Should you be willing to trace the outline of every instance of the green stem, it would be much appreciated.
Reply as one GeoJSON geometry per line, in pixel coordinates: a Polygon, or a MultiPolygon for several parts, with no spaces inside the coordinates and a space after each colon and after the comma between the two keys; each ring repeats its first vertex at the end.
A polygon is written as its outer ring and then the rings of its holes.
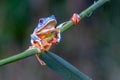
{"type": "MultiPolygon", "coordinates": [[[[0,66],[13,62],[14,62],[21,59],[31,56],[39,52],[36,48],[32,49],[29,49],[23,52],[13,56],[6,58],[2,60],[0,60],[0,66]]],[[[85,16],[87,16],[88,15],[96,9],[101,6],[109,0],[100,0],[98,1],[94,4],[92,5],[81,13],[79,15],[82,20],[85,16]]],[[[68,21],[63,27],[61,27],[60,31],[63,32],[67,30],[68,29],[73,26],[73,22],[72,21],[68,21]]],[[[44,59],[43,60],[44,62],[44,59]]]]}
{"type": "Polygon", "coordinates": [[[98,8],[108,1],[110,0],[100,0],[96,2],[85,10],[79,14],[80,18],[82,19],[87,16],[98,8]]]}
{"type": "Polygon", "coordinates": [[[34,49],[28,49],[25,51],[16,55],[10,57],[0,60],[0,66],[2,66],[6,64],[8,64],[12,62],[14,62],[27,57],[34,55],[39,52],[37,48],[32,48],[34,49]]]}
{"type": "MultiPolygon", "coordinates": [[[[108,1],[110,0],[98,0],[98,1],[89,7],[85,10],[83,11],[79,14],[80,18],[80,20],[84,18],[94,11],[108,1]]],[[[61,27],[60,31],[63,32],[65,31],[74,25],[72,21],[71,20],[69,21],[62,27],[61,27]]]]}

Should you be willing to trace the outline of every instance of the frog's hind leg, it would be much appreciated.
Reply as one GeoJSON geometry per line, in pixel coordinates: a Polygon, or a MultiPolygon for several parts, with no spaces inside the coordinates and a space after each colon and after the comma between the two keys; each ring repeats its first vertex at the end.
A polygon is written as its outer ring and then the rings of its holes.
{"type": "Polygon", "coordinates": [[[39,58],[39,54],[37,54],[35,55],[37,59],[41,65],[46,65],[46,63],[42,60],[39,58]]]}

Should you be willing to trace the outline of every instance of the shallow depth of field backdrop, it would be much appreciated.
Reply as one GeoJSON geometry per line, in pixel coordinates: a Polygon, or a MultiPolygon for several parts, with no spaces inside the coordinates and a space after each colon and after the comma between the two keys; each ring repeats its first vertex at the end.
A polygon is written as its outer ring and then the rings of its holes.
{"type": "MultiPolygon", "coordinates": [[[[98,9],[89,16],[82,20],[77,26],[73,27],[62,34],[62,38],[61,43],[52,47],[51,51],[62,57],[83,72],[95,80],[120,80],[120,26],[120,0],[111,0],[111,1],[105,4],[105,5],[98,9]]],[[[78,13],[82,11],[95,2],[93,1],[95,0],[1,0],[0,3],[0,59],[2,59],[19,53],[27,49],[30,44],[30,35],[37,24],[40,17],[45,17],[49,16],[53,14],[57,17],[58,24],[67,20],[71,17],[74,12],[78,13]]],[[[41,66],[38,62],[34,55],[33,56],[22,60],[0,67],[0,80],[57,80],[62,80],[62,78],[53,71],[46,66],[41,66]]]]}

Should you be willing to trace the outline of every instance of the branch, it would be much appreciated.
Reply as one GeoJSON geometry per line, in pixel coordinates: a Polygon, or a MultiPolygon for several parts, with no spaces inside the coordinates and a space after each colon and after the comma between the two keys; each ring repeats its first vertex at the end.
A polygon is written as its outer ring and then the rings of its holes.
{"type": "MultiPolygon", "coordinates": [[[[43,53],[42,51],[39,57],[47,64],[48,68],[49,67],[55,71],[60,75],[66,80],[91,80],[90,78],[81,72],[73,66],[60,57],[50,52],[48,52],[44,51],[43,53]]],[[[27,57],[32,56],[38,53],[40,53],[40,51],[36,48],[31,48],[33,49],[28,49],[25,51],[16,55],[0,60],[0,66],[2,66],[6,64],[7,64],[23,59],[27,57]]],[[[98,1],[85,10],[79,14],[80,18],[81,19],[85,18],[85,17],[95,10],[99,7],[101,6],[109,0],[100,0],[98,1]]],[[[65,31],[74,25],[72,21],[70,19],[64,26],[60,28],[60,31],[63,32],[65,31]]]]}
{"type": "MultiPolygon", "coordinates": [[[[102,5],[108,1],[110,0],[99,0],[85,10],[80,13],[79,15],[81,20],[87,16],[98,8],[102,6],[102,5]]],[[[63,32],[65,31],[74,25],[72,21],[70,21],[72,20],[68,21],[68,23],[67,23],[62,27],[61,27],[60,31],[63,32]]]]}
{"type": "MultiPolygon", "coordinates": [[[[44,61],[45,61],[45,64],[46,62],[48,66],[59,74],[67,80],[91,80],[91,79],[82,73],[70,64],[64,60],[54,54],[53,54],[49,52],[42,52],[39,57],[44,61]]],[[[0,60],[0,66],[2,66],[6,64],[10,64],[9,63],[17,61],[27,57],[35,55],[35,54],[40,52],[39,51],[37,48],[32,48],[34,49],[28,49],[25,51],[16,55],[0,60]]],[[[85,17],[95,10],[100,7],[109,0],[98,0],[98,1],[85,10],[79,14],[80,18],[81,19],[85,18],[85,17]]],[[[64,26],[60,28],[60,31],[63,32],[65,31],[74,25],[72,21],[70,19],[64,26]]]]}
{"type": "Polygon", "coordinates": [[[23,52],[13,56],[0,60],[0,66],[2,66],[6,64],[10,64],[9,63],[17,61],[23,59],[27,57],[32,56],[39,52],[40,51],[36,48],[32,48],[34,49],[28,49],[23,52]]]}
{"type": "MultiPolygon", "coordinates": [[[[23,52],[13,56],[6,58],[2,60],[0,60],[0,66],[13,62],[14,62],[21,59],[31,56],[37,53],[38,53],[40,52],[36,49],[38,48],[33,48],[35,49],[29,49],[23,52]]],[[[86,17],[88,15],[99,7],[100,7],[105,3],[110,0],[98,0],[98,1],[89,7],[85,10],[79,14],[80,18],[82,19],[86,17]]],[[[68,29],[73,26],[73,22],[70,20],[71,21],[67,21],[69,22],[67,23],[62,27],[60,29],[61,32],[63,32],[67,30],[68,29]]]]}

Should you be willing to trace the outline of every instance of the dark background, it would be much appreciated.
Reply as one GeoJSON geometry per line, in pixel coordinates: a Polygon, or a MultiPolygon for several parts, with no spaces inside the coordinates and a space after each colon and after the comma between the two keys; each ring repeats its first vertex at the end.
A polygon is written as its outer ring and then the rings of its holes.
{"type": "MultiPolygon", "coordinates": [[[[86,74],[94,80],[120,80],[120,35],[120,4],[120,0],[112,0],[99,8],[89,16],[84,19],[77,25],[66,31],[62,34],[62,38],[61,43],[52,47],[51,51],[55,53],[63,58],[72,64],[76,67],[81,71],[86,74]]],[[[25,50],[29,47],[30,43],[30,35],[33,31],[38,22],[39,18],[43,17],[47,17],[53,14],[56,16],[58,23],[59,24],[65,21],[69,20],[73,13],[75,12],[79,13],[94,3],[94,0],[1,0],[0,3],[0,59],[2,59],[19,53],[25,50]]],[[[35,56],[33,56],[1,67],[0,68],[0,80],[57,80],[64,80],[47,66],[41,66],[37,60],[35,56]]]]}

